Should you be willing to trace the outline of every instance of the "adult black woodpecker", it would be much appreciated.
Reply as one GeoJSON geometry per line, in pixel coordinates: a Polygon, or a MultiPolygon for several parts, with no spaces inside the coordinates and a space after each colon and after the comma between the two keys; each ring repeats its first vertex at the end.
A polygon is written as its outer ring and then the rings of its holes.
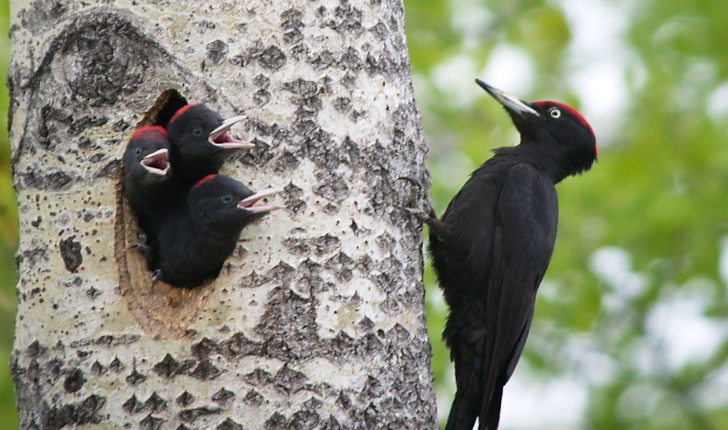
{"type": "Polygon", "coordinates": [[[253,206],[263,198],[276,194],[276,190],[269,189],[253,192],[244,185],[230,177],[218,174],[211,174],[198,181],[189,191],[185,205],[181,205],[165,222],[159,234],[159,269],[154,275],[154,279],[160,279],[176,287],[191,289],[218,275],[225,260],[232,254],[241,232],[245,227],[260,219],[267,213],[283,207],[272,205],[253,206]]]}
{"type": "Polygon", "coordinates": [[[457,392],[449,414],[446,430],[472,430],[477,417],[480,430],[494,430],[498,428],[504,386],[512,375],[523,350],[533,317],[537,290],[551,259],[557,231],[558,203],[555,185],[567,177],[588,171],[597,158],[596,138],[593,131],[583,116],[571,107],[552,101],[524,102],[480,81],[475,81],[503,106],[520,134],[520,145],[493,150],[495,155],[478,168],[452,200],[443,216],[438,220],[431,209],[419,215],[430,226],[429,245],[437,277],[450,311],[443,335],[455,365],[457,392]]]}
{"type": "Polygon", "coordinates": [[[217,173],[228,156],[239,149],[254,148],[254,144],[238,140],[232,137],[229,132],[231,127],[245,118],[244,116],[237,116],[224,120],[219,113],[212,110],[203,104],[188,104],[179,109],[170,120],[167,126],[170,141],[173,146],[172,164],[179,173],[184,185],[190,186],[209,174],[217,173]]]}
{"type": "Polygon", "coordinates": [[[162,221],[171,211],[175,206],[174,202],[178,197],[173,185],[173,173],[170,162],[170,151],[171,147],[166,129],[158,126],[148,126],[137,129],[132,136],[123,157],[124,167],[124,189],[131,205],[137,216],[139,226],[146,238],[145,243],[139,245],[147,257],[151,269],[154,267],[154,256],[150,250],[162,221]]]}

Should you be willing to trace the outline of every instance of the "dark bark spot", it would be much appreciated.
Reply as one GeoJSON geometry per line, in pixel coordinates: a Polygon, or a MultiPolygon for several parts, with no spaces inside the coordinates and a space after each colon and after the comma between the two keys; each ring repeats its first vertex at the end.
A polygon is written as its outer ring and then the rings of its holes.
{"type": "Polygon", "coordinates": [[[302,410],[297,412],[292,416],[290,421],[289,428],[294,429],[303,429],[305,430],[317,428],[320,421],[320,416],[315,412],[308,410],[302,410]]]}
{"type": "Polygon", "coordinates": [[[112,160],[99,169],[96,173],[96,177],[112,177],[116,175],[122,171],[122,160],[112,160]]]}
{"type": "Polygon", "coordinates": [[[350,195],[350,191],[346,182],[343,178],[335,174],[325,175],[317,175],[317,178],[322,182],[314,186],[313,192],[318,195],[334,202],[340,202],[346,199],[350,195]]]}
{"type": "Polygon", "coordinates": [[[321,427],[321,430],[341,430],[345,428],[336,420],[336,418],[332,415],[330,415],[328,420],[323,423],[321,427]]]}
{"type": "Polygon", "coordinates": [[[269,87],[270,83],[270,78],[262,74],[258,74],[253,80],[254,85],[262,89],[266,89],[269,87]]]}
{"type": "Polygon", "coordinates": [[[96,376],[99,376],[103,374],[107,371],[105,367],[97,360],[93,364],[91,368],[91,373],[96,376]]]}
{"type": "Polygon", "coordinates": [[[117,356],[110,364],[109,367],[110,369],[118,373],[123,367],[123,365],[117,356]]]}
{"type": "Polygon", "coordinates": [[[283,86],[289,91],[293,92],[293,93],[303,97],[311,97],[317,95],[319,91],[318,85],[314,82],[301,79],[290,82],[284,83],[283,86]]]}
{"type": "Polygon", "coordinates": [[[47,351],[46,347],[42,346],[38,340],[36,340],[30,344],[26,350],[27,354],[32,358],[37,358],[42,355],[47,351]]]}
{"type": "Polygon", "coordinates": [[[174,375],[179,367],[179,362],[172,357],[168,352],[162,361],[159,362],[154,365],[153,370],[155,373],[161,377],[169,378],[174,375]]]}
{"type": "Polygon", "coordinates": [[[207,44],[207,59],[211,61],[215,65],[219,64],[226,59],[229,50],[229,46],[223,41],[218,39],[214,41],[207,44]]]}
{"type": "Polygon", "coordinates": [[[284,430],[288,429],[286,417],[282,413],[276,412],[265,422],[265,430],[284,430]]]}
{"type": "Polygon", "coordinates": [[[136,395],[132,395],[131,397],[122,404],[122,409],[126,412],[130,414],[135,414],[144,411],[144,404],[138,401],[136,395]]]}
{"type": "Polygon", "coordinates": [[[222,343],[221,348],[223,354],[229,359],[241,358],[250,355],[261,355],[263,345],[248,338],[241,332],[235,334],[228,340],[222,343]]]}
{"type": "Polygon", "coordinates": [[[249,405],[254,406],[259,406],[263,403],[264,399],[262,395],[252,388],[246,395],[243,399],[243,402],[249,405]]]}
{"type": "Polygon", "coordinates": [[[389,35],[389,31],[386,25],[381,21],[380,21],[370,30],[373,32],[377,35],[380,40],[385,41],[389,35]]]}
{"type": "Polygon", "coordinates": [[[206,337],[201,340],[201,341],[196,343],[191,346],[192,355],[199,359],[203,359],[207,358],[212,354],[218,352],[219,345],[214,341],[206,337]]]}
{"type": "Polygon", "coordinates": [[[53,407],[48,413],[46,419],[43,420],[43,429],[59,430],[66,426],[93,424],[98,424],[103,420],[97,413],[105,404],[107,398],[95,395],[91,395],[78,404],[67,404],[60,407],[53,407]]]}
{"type": "Polygon", "coordinates": [[[155,391],[150,396],[144,403],[144,409],[148,410],[152,413],[157,413],[167,408],[167,402],[155,391]]]}
{"type": "Polygon", "coordinates": [[[229,418],[226,419],[226,420],[219,424],[216,428],[216,430],[243,430],[243,426],[241,425],[229,418]]]}
{"type": "Polygon", "coordinates": [[[234,399],[235,395],[233,392],[228,390],[223,387],[212,396],[212,400],[217,403],[221,405],[223,408],[227,408],[234,399]]]}
{"type": "Polygon", "coordinates": [[[286,56],[278,47],[274,46],[270,46],[262,52],[258,58],[259,63],[264,67],[270,70],[274,71],[278,69],[284,65],[286,61],[286,56]]]}
{"type": "Polygon", "coordinates": [[[140,427],[139,426],[140,430],[157,430],[161,429],[165,421],[162,418],[154,417],[151,413],[146,417],[139,423],[140,427]]]}
{"type": "Polygon", "coordinates": [[[199,407],[201,408],[189,409],[181,411],[178,415],[182,421],[189,423],[194,423],[199,417],[212,415],[221,413],[223,410],[219,408],[199,407]]]}
{"type": "Polygon", "coordinates": [[[270,101],[271,97],[271,93],[265,89],[259,89],[253,96],[253,100],[259,107],[263,107],[264,106],[270,101]]]}
{"type": "Polygon", "coordinates": [[[201,360],[197,366],[194,370],[190,372],[190,376],[191,376],[202,381],[212,380],[218,377],[222,372],[216,367],[208,360],[201,360]]]}
{"type": "Polygon", "coordinates": [[[87,380],[85,379],[82,371],[78,368],[77,368],[70,371],[70,374],[66,378],[64,382],[64,390],[69,393],[74,393],[79,391],[83,386],[87,380]]]}
{"type": "Polygon", "coordinates": [[[193,403],[194,399],[194,396],[187,391],[184,391],[181,395],[177,397],[176,402],[179,406],[184,407],[186,407],[193,403]]]}
{"type": "Polygon", "coordinates": [[[132,372],[125,378],[126,382],[132,385],[136,385],[146,380],[146,376],[145,376],[137,371],[136,367],[134,365],[132,372]]]}
{"type": "Polygon", "coordinates": [[[334,106],[336,110],[342,113],[345,113],[349,111],[352,107],[351,99],[347,97],[338,97],[334,102],[334,106]]]}
{"type": "Polygon", "coordinates": [[[68,271],[74,273],[83,262],[83,258],[81,252],[81,243],[74,241],[76,236],[74,235],[66,239],[60,241],[59,246],[61,255],[65,266],[68,271]]]}
{"type": "Polygon", "coordinates": [[[323,402],[319,399],[315,397],[311,397],[310,399],[305,402],[304,402],[303,406],[308,410],[314,411],[320,409],[320,408],[323,404],[323,402]]]}
{"type": "Polygon", "coordinates": [[[46,174],[42,174],[37,166],[33,166],[25,173],[21,173],[20,175],[26,187],[49,191],[58,191],[68,189],[73,182],[77,182],[80,178],[71,176],[67,172],[49,169],[46,174]]]}
{"type": "Polygon", "coordinates": [[[284,171],[294,169],[300,165],[300,160],[291,152],[285,149],[276,163],[276,172],[280,173],[284,171]]]}
{"type": "Polygon", "coordinates": [[[270,373],[263,369],[257,368],[252,372],[244,376],[243,378],[245,382],[251,385],[257,386],[269,384],[273,382],[273,377],[270,373]]]}
{"type": "Polygon", "coordinates": [[[305,374],[294,370],[287,366],[289,364],[284,364],[282,368],[276,373],[274,380],[274,384],[276,388],[288,395],[296,392],[303,388],[306,381],[308,379],[305,374]]]}

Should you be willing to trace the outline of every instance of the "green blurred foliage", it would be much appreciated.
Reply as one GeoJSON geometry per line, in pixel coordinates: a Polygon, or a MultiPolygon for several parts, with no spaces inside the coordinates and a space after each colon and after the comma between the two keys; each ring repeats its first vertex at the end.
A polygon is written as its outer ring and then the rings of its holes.
{"type": "MultiPolygon", "coordinates": [[[[708,323],[728,326],[726,288],[719,271],[722,241],[728,232],[728,85],[721,90],[726,101],[717,100],[718,112],[711,112],[717,90],[728,82],[728,3],[687,0],[640,2],[600,0],[594,1],[624,11],[625,29],[622,42],[634,60],[621,77],[630,97],[610,129],[596,129],[600,146],[599,161],[590,172],[559,184],[560,222],[556,249],[538,300],[537,314],[524,358],[531,372],[548,379],[600,372],[601,368],[579,368],[581,362],[568,354],[575,339],[612,363],[608,379],[591,382],[586,376],[587,402],[578,429],[728,429],[728,388],[718,389],[719,401],[705,401],[714,393],[707,387],[716,379],[728,385],[728,338],[716,339],[719,346],[680,366],[658,365],[670,360],[654,333],[655,316],[676,297],[703,297],[700,312],[708,323]],[[630,273],[640,279],[643,286],[632,293],[620,291],[620,281],[609,281],[594,269],[595,252],[618,249],[627,256],[630,273]],[[598,136],[607,130],[607,141],[598,136]]],[[[471,83],[489,63],[491,54],[501,45],[517,48],[530,58],[534,78],[528,94],[514,94],[525,100],[552,98],[580,108],[580,92],[568,78],[576,65],[590,59],[576,58],[571,48],[575,35],[571,17],[573,1],[444,0],[436,3],[409,0],[405,2],[407,39],[411,50],[416,94],[430,148],[430,168],[433,175],[432,199],[439,214],[467,178],[466,174],[489,157],[491,148],[517,143],[508,118],[491,98],[473,84],[474,104],[460,103],[438,75],[438,67],[459,56],[471,59],[476,77],[464,66],[458,78],[471,83]],[[486,12],[473,41],[472,31],[462,25],[462,14],[476,16],[486,12]]],[[[433,364],[440,405],[446,414],[453,394],[448,353],[440,339],[446,313],[432,272],[426,273],[428,320],[434,352],[433,364]]],[[[508,92],[499,82],[488,82],[508,92]]]]}

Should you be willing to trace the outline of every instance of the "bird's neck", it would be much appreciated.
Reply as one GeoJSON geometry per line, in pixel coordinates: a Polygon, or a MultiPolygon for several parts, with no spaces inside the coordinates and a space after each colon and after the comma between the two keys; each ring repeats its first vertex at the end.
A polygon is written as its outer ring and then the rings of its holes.
{"type": "Polygon", "coordinates": [[[552,180],[554,184],[557,184],[567,177],[580,173],[586,169],[580,168],[576,168],[572,158],[569,153],[558,145],[552,145],[546,146],[541,142],[533,142],[524,138],[519,145],[512,147],[497,148],[494,151],[498,157],[505,157],[530,164],[539,171],[543,172],[547,176],[552,180]]]}

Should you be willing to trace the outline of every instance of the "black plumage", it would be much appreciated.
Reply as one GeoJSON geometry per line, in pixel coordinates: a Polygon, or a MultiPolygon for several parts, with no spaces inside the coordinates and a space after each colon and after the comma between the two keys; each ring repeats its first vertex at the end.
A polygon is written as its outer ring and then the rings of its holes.
{"type": "Polygon", "coordinates": [[[478,417],[480,430],[498,429],[503,388],[511,376],[522,353],[534,313],[536,293],[551,259],[557,231],[558,203],[555,185],[568,176],[589,170],[597,156],[596,139],[590,126],[578,112],[568,106],[554,102],[523,102],[477,80],[478,84],[503,105],[521,135],[520,145],[496,149],[494,156],[477,169],[451,202],[441,219],[437,220],[432,212],[424,219],[430,226],[430,248],[437,277],[450,311],[443,335],[455,365],[457,391],[446,426],[447,430],[471,430],[478,417]]]}
{"type": "Polygon", "coordinates": [[[151,269],[155,266],[154,246],[159,228],[166,217],[173,209],[176,201],[181,198],[174,185],[174,173],[169,160],[171,147],[166,130],[158,126],[141,127],[133,134],[123,156],[124,168],[124,188],[132,208],[137,216],[139,227],[145,235],[145,242],[140,245],[146,255],[151,269]]]}
{"type": "Polygon", "coordinates": [[[252,206],[262,199],[275,193],[273,190],[262,190],[255,193],[238,181],[224,175],[214,174],[205,177],[196,183],[189,191],[185,204],[178,207],[163,225],[159,235],[159,269],[155,275],[155,279],[160,279],[174,286],[184,288],[194,288],[217,276],[225,260],[232,254],[241,232],[245,227],[261,218],[267,213],[281,207],[272,205],[252,206]]]}
{"type": "Polygon", "coordinates": [[[207,175],[217,173],[227,158],[238,149],[253,148],[254,144],[235,139],[229,133],[230,127],[246,118],[242,116],[238,116],[227,119],[223,119],[219,113],[210,109],[205,104],[188,104],[179,109],[167,124],[169,139],[173,147],[172,156],[172,164],[180,173],[181,186],[188,187],[207,175]]]}

